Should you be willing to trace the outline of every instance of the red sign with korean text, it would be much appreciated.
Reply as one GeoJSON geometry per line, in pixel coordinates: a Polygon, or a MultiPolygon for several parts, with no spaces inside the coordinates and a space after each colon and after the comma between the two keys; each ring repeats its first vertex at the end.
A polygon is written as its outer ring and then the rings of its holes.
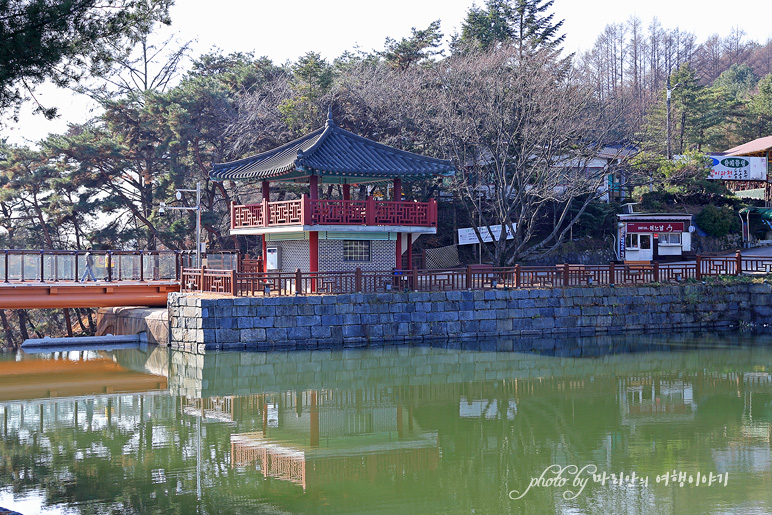
{"type": "Polygon", "coordinates": [[[666,233],[675,232],[684,232],[684,222],[661,222],[627,222],[627,233],[639,233],[662,232],[666,233]]]}

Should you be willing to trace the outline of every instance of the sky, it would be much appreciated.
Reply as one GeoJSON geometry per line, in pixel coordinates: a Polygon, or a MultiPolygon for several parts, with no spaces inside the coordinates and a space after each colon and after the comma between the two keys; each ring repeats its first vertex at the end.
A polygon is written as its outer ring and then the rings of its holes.
{"type": "MultiPolygon", "coordinates": [[[[172,30],[181,41],[193,41],[191,54],[194,58],[216,47],[226,53],[252,51],[258,56],[267,56],[279,64],[294,60],[309,51],[317,52],[330,61],[345,51],[359,48],[364,51],[382,50],[386,36],[398,39],[409,36],[412,26],[423,30],[434,20],[441,19],[441,31],[448,37],[457,32],[466,13],[473,4],[473,0],[392,0],[380,3],[357,0],[295,0],[291,2],[256,0],[177,0],[171,12],[172,30]]],[[[590,50],[596,39],[608,24],[625,22],[632,16],[638,16],[647,28],[655,16],[664,28],[677,28],[694,33],[700,43],[715,32],[725,38],[735,26],[744,29],[747,39],[765,43],[772,35],[766,16],[758,15],[769,11],[768,3],[757,0],[743,1],[741,9],[731,10],[718,3],[692,0],[647,0],[643,2],[622,2],[618,0],[554,0],[553,10],[556,20],[564,19],[565,49],[571,53],[590,50]]],[[[95,107],[82,97],[47,85],[35,92],[42,104],[59,106],[61,116],[52,122],[31,114],[32,106],[25,106],[18,123],[7,121],[0,129],[0,135],[17,144],[32,144],[50,133],[64,132],[69,123],[79,123],[96,114],[95,107]]],[[[478,0],[477,5],[483,5],[485,0],[478,0]]]]}

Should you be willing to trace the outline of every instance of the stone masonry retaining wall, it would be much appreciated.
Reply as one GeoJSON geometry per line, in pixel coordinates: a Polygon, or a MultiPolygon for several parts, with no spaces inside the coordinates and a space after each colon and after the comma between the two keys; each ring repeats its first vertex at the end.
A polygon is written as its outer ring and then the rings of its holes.
{"type": "Polygon", "coordinates": [[[719,328],[755,323],[766,323],[772,320],[772,284],[700,284],[522,290],[461,291],[331,295],[325,296],[209,298],[191,294],[171,293],[168,304],[172,347],[198,353],[216,349],[235,350],[307,349],[380,345],[385,343],[418,342],[446,339],[510,336],[586,336],[634,331],[667,333],[687,330],[719,328]]]}

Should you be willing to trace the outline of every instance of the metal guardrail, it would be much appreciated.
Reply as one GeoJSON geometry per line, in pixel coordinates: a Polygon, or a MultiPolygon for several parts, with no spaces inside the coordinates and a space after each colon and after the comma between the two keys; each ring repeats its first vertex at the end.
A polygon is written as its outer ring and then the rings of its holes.
{"type": "Polygon", "coordinates": [[[150,251],[146,250],[130,251],[98,250],[41,250],[5,249],[0,251],[3,261],[0,271],[2,283],[44,282],[78,282],[86,270],[87,258],[86,254],[90,253],[92,262],[91,271],[98,281],[109,282],[127,281],[178,280],[183,266],[194,264],[195,258],[187,251],[150,251]]]}
{"type": "Polygon", "coordinates": [[[734,257],[697,257],[695,263],[672,263],[587,265],[569,264],[550,266],[528,266],[500,267],[472,265],[462,269],[365,271],[360,269],[344,272],[272,272],[217,270],[202,268],[183,268],[181,290],[186,291],[198,291],[229,294],[235,296],[273,295],[367,293],[391,291],[434,291],[538,288],[642,284],[651,283],[675,283],[690,279],[701,280],[707,277],[739,275],[743,273],[772,274],[772,258],[744,257],[738,252],[734,257]]]}

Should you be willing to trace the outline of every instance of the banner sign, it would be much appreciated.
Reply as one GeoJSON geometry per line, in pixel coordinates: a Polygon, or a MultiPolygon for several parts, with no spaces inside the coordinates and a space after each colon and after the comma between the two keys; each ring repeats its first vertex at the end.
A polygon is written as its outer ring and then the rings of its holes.
{"type": "MultiPolygon", "coordinates": [[[[476,244],[480,242],[475,232],[474,228],[460,228],[458,231],[458,245],[476,244]]],[[[501,225],[490,226],[490,232],[487,226],[478,227],[482,240],[487,243],[494,241],[493,236],[497,241],[501,239],[501,225]],[[493,237],[490,236],[492,232],[493,237]]],[[[507,225],[507,240],[514,239],[514,236],[509,227],[507,225]]],[[[512,224],[514,230],[516,230],[516,224],[512,224]]]]}
{"type": "Polygon", "coordinates": [[[661,222],[629,222],[625,225],[628,233],[638,233],[661,232],[665,233],[678,232],[684,232],[684,222],[661,222]]]}
{"type": "Polygon", "coordinates": [[[707,178],[714,180],[754,180],[767,181],[767,161],[766,157],[728,156],[708,155],[712,160],[712,170],[710,174],[707,178]]]}

